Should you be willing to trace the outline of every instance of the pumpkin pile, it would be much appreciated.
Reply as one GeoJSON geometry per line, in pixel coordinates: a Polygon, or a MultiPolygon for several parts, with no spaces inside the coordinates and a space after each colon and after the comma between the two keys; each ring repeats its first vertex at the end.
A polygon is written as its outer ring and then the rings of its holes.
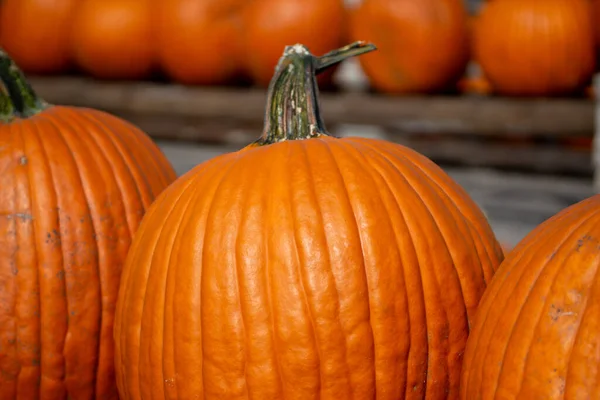
{"type": "MultiPolygon", "coordinates": [[[[463,0],[172,0],[165,1],[131,0],[4,0],[0,4],[0,43],[25,71],[38,74],[67,73],[76,68],[93,77],[104,79],[153,79],[158,73],[175,82],[190,85],[231,85],[248,81],[266,88],[279,58],[281,48],[290,43],[303,43],[315,54],[323,54],[349,38],[377,43],[379,52],[363,56],[358,62],[374,90],[389,94],[477,93],[510,96],[549,96],[592,95],[591,78],[597,66],[596,56],[600,47],[600,0],[520,0],[482,1],[479,12],[470,16],[463,0]],[[480,66],[481,72],[473,72],[470,66],[480,66]]],[[[332,85],[335,67],[318,76],[318,83],[324,88],[332,85]]]]}
{"type": "MultiPolygon", "coordinates": [[[[174,0],[153,2],[149,0],[55,0],[51,2],[40,0],[3,0],[0,4],[0,43],[24,70],[35,73],[62,73],[72,64],[94,77],[106,79],[144,79],[149,77],[154,69],[161,69],[170,79],[187,84],[224,84],[241,77],[247,77],[260,85],[268,85],[282,48],[288,43],[303,42],[319,55],[341,44],[345,34],[345,10],[343,0],[174,0]]],[[[328,79],[320,83],[327,84],[331,79],[331,72],[328,79]]]]}
{"type": "Polygon", "coordinates": [[[121,272],[131,241],[145,212],[158,194],[176,179],[174,170],[155,144],[141,131],[127,122],[101,111],[48,104],[38,97],[28,84],[20,70],[4,52],[0,51],[0,295],[0,399],[117,399],[117,389],[115,385],[113,323],[121,272]]]}

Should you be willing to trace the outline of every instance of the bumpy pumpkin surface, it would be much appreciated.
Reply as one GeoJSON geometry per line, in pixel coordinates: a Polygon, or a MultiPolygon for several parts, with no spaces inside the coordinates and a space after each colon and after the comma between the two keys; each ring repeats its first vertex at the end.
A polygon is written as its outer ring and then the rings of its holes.
{"type": "Polygon", "coordinates": [[[502,258],[502,251],[481,211],[457,184],[430,160],[405,147],[379,140],[329,137],[319,115],[315,73],[350,56],[366,52],[374,47],[358,43],[317,58],[300,45],[287,47],[270,87],[264,135],[255,143],[239,151],[208,160],[179,179],[159,197],[144,218],[126,262],[115,321],[117,378],[122,399],[228,398],[245,399],[437,399],[456,398],[463,351],[478,301],[502,258]]]}
{"type": "Polygon", "coordinates": [[[463,0],[365,0],[351,14],[350,30],[353,38],[362,38],[373,41],[381,49],[360,59],[360,63],[372,86],[378,90],[389,93],[435,92],[453,88],[465,71],[469,58],[469,21],[463,0]]]}
{"type": "Polygon", "coordinates": [[[564,210],[541,225],[524,238],[501,265],[482,299],[466,350],[461,382],[461,400],[509,399],[596,399],[600,397],[600,387],[597,379],[600,368],[600,353],[598,312],[600,304],[600,195],[596,195],[564,210]]]}
{"type": "Polygon", "coordinates": [[[139,130],[125,121],[96,110],[48,105],[37,98],[20,73],[4,53],[0,53],[0,119],[0,288],[0,399],[46,399],[50,400],[77,399],[117,399],[114,366],[113,320],[121,271],[132,237],[151,202],[175,177],[174,171],[157,147],[139,130]]]}
{"type": "Polygon", "coordinates": [[[476,20],[474,34],[474,50],[476,58],[497,93],[516,96],[545,96],[570,94],[583,88],[591,79],[595,64],[594,35],[590,0],[505,0],[486,2],[482,7],[481,15],[476,20]]]}

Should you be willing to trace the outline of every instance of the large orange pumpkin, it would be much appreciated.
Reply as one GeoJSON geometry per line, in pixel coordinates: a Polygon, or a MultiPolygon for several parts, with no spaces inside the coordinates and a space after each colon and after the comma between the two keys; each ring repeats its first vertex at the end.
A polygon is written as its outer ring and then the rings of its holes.
{"type": "Polygon", "coordinates": [[[79,0],[0,0],[0,44],[5,50],[26,72],[39,73],[53,73],[62,72],[69,64],[70,59],[69,36],[73,9],[79,0]]]}
{"type": "MultiPolygon", "coordinates": [[[[320,55],[342,45],[346,28],[346,12],[343,0],[254,0],[249,3],[244,15],[243,38],[244,60],[246,71],[255,83],[266,87],[270,81],[281,54],[281,50],[287,44],[300,42],[309,48],[312,53],[320,55]]],[[[332,68],[319,76],[318,80],[321,85],[330,85],[334,69],[332,68]]]]}
{"type": "Polygon", "coordinates": [[[485,288],[504,255],[483,214],[460,186],[427,158],[405,147],[380,140],[361,138],[334,138],[327,133],[320,115],[315,74],[348,57],[370,51],[374,47],[357,43],[316,58],[303,45],[288,46],[270,85],[264,134],[257,142],[237,152],[222,155],[197,166],[164,191],[147,213],[135,238],[124,269],[115,322],[117,378],[121,399],[211,398],[264,399],[297,398],[345,399],[456,398],[463,352],[472,319],[485,288]]]}
{"type": "Polygon", "coordinates": [[[153,66],[155,45],[152,39],[151,0],[84,0],[74,14],[72,25],[71,39],[73,58],[82,69],[94,77],[109,79],[138,79],[146,77],[150,72],[153,66]]]}
{"type": "Polygon", "coordinates": [[[0,98],[0,263],[0,399],[117,399],[114,368],[113,320],[122,266],[132,238],[145,211],[154,199],[176,177],[173,169],[157,147],[139,130],[125,121],[96,110],[50,105],[37,98],[19,71],[4,53],[0,53],[0,75],[2,92],[0,98]]]}
{"type": "Polygon", "coordinates": [[[596,195],[564,210],[539,226],[521,241],[509,254],[500,267],[482,299],[466,350],[461,382],[461,400],[510,399],[597,399],[600,395],[597,378],[600,367],[599,329],[600,287],[600,195],[596,195]]]}
{"type": "Polygon", "coordinates": [[[242,10],[248,0],[165,0],[156,2],[153,6],[154,38],[160,65],[167,75],[176,81],[187,84],[221,84],[229,81],[240,72],[239,42],[241,38],[241,16],[242,10]]]}
{"type": "Polygon", "coordinates": [[[594,35],[591,14],[591,0],[503,0],[485,3],[475,25],[474,49],[476,58],[495,91],[500,94],[518,96],[536,96],[567,95],[584,88],[589,82],[592,76],[595,64],[594,35]]]}
{"type": "Polygon", "coordinates": [[[462,0],[364,0],[362,4],[351,13],[350,31],[353,38],[363,38],[375,42],[380,51],[361,58],[360,63],[371,84],[375,89],[389,93],[434,92],[453,88],[464,73],[468,62],[470,52],[468,15],[462,0]]]}

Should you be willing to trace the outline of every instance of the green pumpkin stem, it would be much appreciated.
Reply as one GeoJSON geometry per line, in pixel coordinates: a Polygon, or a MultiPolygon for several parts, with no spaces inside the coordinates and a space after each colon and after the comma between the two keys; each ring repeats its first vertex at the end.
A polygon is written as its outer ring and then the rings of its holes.
{"type": "Polygon", "coordinates": [[[4,85],[0,84],[0,122],[8,122],[12,121],[15,117],[15,112],[14,107],[10,98],[7,90],[4,85]]]}
{"type": "Polygon", "coordinates": [[[320,57],[313,56],[306,47],[300,44],[286,47],[283,55],[279,61],[268,90],[264,132],[261,136],[253,145],[266,145],[281,142],[287,140],[300,140],[327,135],[325,125],[320,115],[316,75],[348,58],[366,53],[377,49],[373,44],[362,42],[357,42],[332,51],[320,57]]]}
{"type": "Polygon", "coordinates": [[[24,74],[4,50],[0,49],[0,81],[6,89],[10,98],[14,110],[13,114],[22,117],[29,117],[34,115],[45,109],[48,105],[45,101],[39,98],[25,78],[24,74]]]}

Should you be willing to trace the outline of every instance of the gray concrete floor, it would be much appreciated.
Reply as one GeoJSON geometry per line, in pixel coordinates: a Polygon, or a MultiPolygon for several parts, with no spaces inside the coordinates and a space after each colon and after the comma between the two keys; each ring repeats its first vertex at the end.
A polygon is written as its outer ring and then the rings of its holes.
{"type": "MultiPolygon", "coordinates": [[[[545,177],[508,173],[498,171],[477,169],[444,168],[460,184],[464,187],[485,212],[499,240],[509,246],[514,245],[536,226],[564,208],[593,195],[591,179],[580,179],[553,177],[545,177]]],[[[222,153],[235,150],[219,146],[206,146],[188,143],[159,142],[159,145],[170,160],[179,174],[185,173],[199,163],[222,153]]]]}

